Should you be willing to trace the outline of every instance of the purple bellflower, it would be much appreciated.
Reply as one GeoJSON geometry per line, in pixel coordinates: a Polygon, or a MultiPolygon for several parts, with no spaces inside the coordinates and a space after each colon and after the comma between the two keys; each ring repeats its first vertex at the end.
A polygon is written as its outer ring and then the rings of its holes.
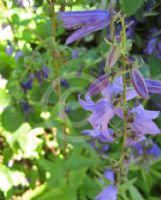
{"type": "Polygon", "coordinates": [[[105,27],[109,26],[110,22],[110,15],[109,11],[101,10],[89,10],[87,11],[82,11],[64,12],[58,12],[58,17],[62,22],[63,20],[63,26],[68,29],[78,29],[67,38],[66,43],[67,45],[81,38],[86,36],[91,33],[102,29],[105,27]]]}
{"type": "Polygon", "coordinates": [[[34,74],[31,74],[27,80],[21,83],[21,87],[23,88],[24,92],[26,92],[31,89],[32,89],[32,85],[34,77],[34,74]]]}
{"type": "Polygon", "coordinates": [[[161,154],[161,150],[159,146],[151,140],[146,140],[146,142],[142,143],[137,143],[132,147],[134,147],[136,151],[139,156],[144,156],[144,158],[146,154],[146,156],[150,155],[148,156],[155,158],[153,159],[157,159],[159,158],[161,154]]]}
{"type": "Polygon", "coordinates": [[[128,116],[128,120],[127,118],[128,124],[128,134],[127,145],[130,146],[136,144],[136,143],[144,140],[145,138],[145,134],[148,134],[153,135],[161,133],[161,131],[157,126],[152,120],[152,119],[156,119],[159,115],[160,112],[159,111],[155,111],[145,110],[142,105],[138,105],[140,106],[135,107],[129,111],[128,116]]]}
{"type": "MultiPolygon", "coordinates": [[[[117,77],[111,84],[106,75],[102,75],[102,76],[95,80],[93,84],[89,87],[89,90],[85,97],[85,101],[80,98],[80,95],[79,98],[79,102],[83,109],[87,110],[92,112],[92,113],[88,119],[89,123],[93,126],[93,130],[84,130],[83,133],[95,138],[102,140],[100,141],[112,142],[114,141],[113,134],[113,130],[108,128],[108,125],[110,121],[113,117],[114,115],[118,115],[119,117],[120,108],[117,107],[117,103],[118,103],[123,100],[120,98],[120,94],[121,94],[123,89],[122,84],[122,79],[121,77],[117,77]],[[90,97],[99,93],[103,94],[102,95],[102,98],[96,102],[94,102],[90,97]]],[[[135,91],[133,89],[127,88],[127,100],[131,99],[137,95],[135,91]]]]}
{"type": "Polygon", "coordinates": [[[44,79],[47,79],[49,75],[49,70],[47,66],[43,66],[42,69],[38,70],[35,75],[40,85],[43,83],[44,79]]]}
{"type": "Polygon", "coordinates": [[[92,112],[92,113],[88,119],[88,120],[94,129],[92,130],[86,130],[82,132],[85,134],[87,134],[95,138],[97,138],[101,140],[102,141],[107,140],[105,141],[111,142],[113,141],[112,134],[112,130],[107,128],[108,126],[109,121],[111,120],[114,115],[114,113],[112,105],[109,101],[105,99],[101,99],[101,100],[95,103],[90,97],[87,93],[86,97],[86,101],[80,99],[80,95],[79,98],[79,102],[82,107],[86,110],[88,110],[92,112]]]}

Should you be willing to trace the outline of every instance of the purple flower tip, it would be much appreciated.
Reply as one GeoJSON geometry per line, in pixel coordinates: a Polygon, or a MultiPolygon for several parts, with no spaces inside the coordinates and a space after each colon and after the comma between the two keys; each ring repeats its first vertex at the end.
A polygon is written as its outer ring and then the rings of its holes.
{"type": "Polygon", "coordinates": [[[111,185],[107,187],[94,199],[97,200],[116,200],[117,198],[117,196],[118,190],[116,186],[111,185]]]}
{"type": "Polygon", "coordinates": [[[156,80],[154,80],[146,79],[145,82],[148,89],[149,94],[150,93],[157,94],[161,94],[161,82],[156,80]]]}

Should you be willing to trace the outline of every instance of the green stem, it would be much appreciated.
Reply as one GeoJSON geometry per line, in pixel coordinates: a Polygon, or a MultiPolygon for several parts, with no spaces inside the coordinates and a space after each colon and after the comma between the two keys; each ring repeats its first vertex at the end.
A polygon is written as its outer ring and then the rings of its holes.
{"type": "MultiPolygon", "coordinates": [[[[124,151],[125,145],[126,147],[127,131],[127,109],[126,92],[126,73],[124,73],[123,76],[123,115],[124,113],[123,120],[124,121],[123,128],[123,140],[122,151],[124,151]]],[[[123,71],[126,72],[126,29],[124,17],[121,17],[122,31],[122,51],[123,49],[122,55],[122,59],[123,71]]]]}
{"type": "MultiPolygon", "coordinates": [[[[120,181],[123,168],[123,163],[125,156],[125,152],[127,136],[127,108],[126,91],[127,84],[126,81],[126,73],[123,73],[122,78],[123,76],[123,134],[122,151],[121,156],[117,166],[118,166],[117,180],[117,184],[120,184],[121,180],[120,181]]],[[[122,60],[123,72],[126,72],[126,29],[124,17],[120,17],[122,26],[122,40],[121,44],[122,50],[122,60]]]]}

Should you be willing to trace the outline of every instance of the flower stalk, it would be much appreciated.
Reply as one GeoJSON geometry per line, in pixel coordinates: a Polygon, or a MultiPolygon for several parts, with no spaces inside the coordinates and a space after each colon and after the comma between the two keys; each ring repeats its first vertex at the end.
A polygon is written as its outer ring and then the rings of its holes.
{"type": "Polygon", "coordinates": [[[117,164],[117,168],[118,167],[116,171],[117,179],[117,184],[119,185],[121,182],[121,176],[123,173],[123,162],[126,154],[125,152],[127,136],[127,116],[128,112],[127,105],[126,95],[127,97],[126,90],[127,86],[126,77],[126,44],[126,31],[125,20],[123,16],[120,17],[122,27],[121,48],[122,59],[123,75],[122,74],[123,82],[123,101],[122,105],[123,109],[123,137],[122,146],[121,155],[119,160],[117,164]]]}

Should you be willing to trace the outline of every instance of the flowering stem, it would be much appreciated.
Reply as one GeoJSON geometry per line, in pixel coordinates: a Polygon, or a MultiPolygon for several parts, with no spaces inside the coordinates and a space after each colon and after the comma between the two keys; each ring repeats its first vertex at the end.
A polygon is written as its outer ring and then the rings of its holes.
{"type": "MultiPolygon", "coordinates": [[[[123,115],[124,118],[123,122],[124,120],[123,129],[124,131],[122,132],[124,133],[123,136],[123,142],[122,149],[124,153],[124,149],[126,145],[127,131],[127,108],[126,93],[126,73],[123,73],[123,115]]],[[[123,71],[126,72],[126,30],[124,17],[121,17],[122,31],[122,59],[123,71]]]]}
{"type": "MultiPolygon", "coordinates": [[[[59,50],[55,49],[54,50],[52,53],[53,53],[53,57],[55,68],[56,77],[57,83],[56,88],[55,88],[57,93],[59,104],[61,100],[61,85],[60,81],[61,81],[60,79],[61,73],[60,69],[61,65],[61,56],[59,50]]],[[[55,43],[56,40],[56,33],[57,23],[55,10],[55,6],[56,0],[50,0],[50,6],[51,18],[52,32],[52,36],[55,43]]],[[[63,137],[64,153],[64,157],[67,158],[66,150],[67,148],[67,139],[66,126],[64,123],[63,128],[63,137]]],[[[60,114],[64,121],[65,121],[64,112],[63,110],[61,114],[60,114]]],[[[65,8],[66,7],[62,8],[65,9],[65,8]]]]}
{"type": "Polygon", "coordinates": [[[125,156],[125,152],[127,136],[127,108],[126,91],[126,29],[124,17],[120,17],[122,28],[122,44],[121,42],[122,50],[122,60],[123,72],[124,72],[122,76],[123,78],[123,134],[122,151],[121,156],[119,161],[118,162],[118,167],[119,167],[117,175],[117,181],[118,185],[120,182],[121,174],[122,174],[123,162],[125,156]]]}

